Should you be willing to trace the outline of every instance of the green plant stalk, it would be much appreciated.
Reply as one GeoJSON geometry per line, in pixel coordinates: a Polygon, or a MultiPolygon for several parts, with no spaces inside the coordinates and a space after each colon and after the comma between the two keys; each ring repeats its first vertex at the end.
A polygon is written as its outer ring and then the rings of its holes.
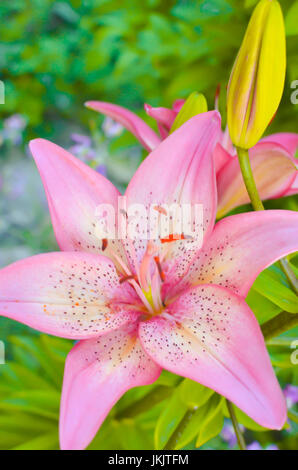
{"type": "Polygon", "coordinates": [[[270,320],[269,320],[261,325],[261,329],[264,336],[265,340],[270,340],[276,336],[278,336],[288,330],[298,325],[298,314],[293,314],[286,312],[281,312],[280,314],[270,320]]]}
{"type": "MultiPolygon", "coordinates": [[[[254,210],[257,211],[263,210],[265,209],[259,195],[254,179],[250,163],[248,150],[237,147],[238,158],[244,183],[246,188],[252,205],[254,210]]],[[[298,295],[298,281],[295,275],[286,259],[282,259],[279,263],[282,270],[285,274],[291,286],[296,294],[298,295]]]]}
{"type": "Polygon", "coordinates": [[[246,446],[244,438],[241,431],[240,430],[239,426],[232,403],[227,399],[226,398],[226,402],[230,417],[235,433],[239,447],[240,450],[245,450],[246,446]]]}
{"type": "Polygon", "coordinates": [[[298,294],[298,280],[295,274],[292,270],[286,257],[285,259],[281,259],[279,262],[281,268],[285,274],[289,282],[289,283],[293,289],[297,296],[298,294]]]}
{"type": "Polygon", "coordinates": [[[181,435],[185,429],[192,417],[196,411],[196,409],[191,409],[187,411],[175,430],[168,441],[164,447],[164,450],[175,450],[176,448],[177,443],[181,435]]]}
{"type": "Polygon", "coordinates": [[[150,409],[157,404],[164,400],[172,394],[172,387],[162,385],[156,387],[144,397],[138,400],[122,410],[113,417],[118,420],[124,419],[128,419],[133,418],[142,413],[150,409]]]}
{"type": "Polygon", "coordinates": [[[257,188],[254,179],[250,163],[248,151],[249,150],[238,148],[237,149],[238,158],[241,171],[244,182],[246,188],[252,205],[254,210],[257,211],[264,210],[264,206],[259,196],[257,188]]]}

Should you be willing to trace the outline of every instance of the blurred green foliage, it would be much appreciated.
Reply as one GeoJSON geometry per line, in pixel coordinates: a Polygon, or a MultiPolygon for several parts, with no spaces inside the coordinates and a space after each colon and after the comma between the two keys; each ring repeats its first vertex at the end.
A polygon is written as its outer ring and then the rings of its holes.
{"type": "MultiPolygon", "coordinates": [[[[218,83],[222,85],[222,111],[224,115],[224,93],[233,61],[239,47],[254,1],[224,0],[145,0],[141,2],[137,0],[70,0],[66,1],[44,0],[3,0],[0,5],[0,16],[2,20],[0,52],[0,79],[4,81],[6,88],[6,104],[0,108],[3,117],[18,111],[29,119],[29,134],[43,136],[55,135],[61,119],[87,122],[91,114],[83,108],[83,103],[88,99],[108,100],[136,110],[141,110],[146,100],[154,105],[169,105],[176,97],[185,97],[194,90],[204,92],[208,99],[210,109],[213,105],[215,90],[218,83]]],[[[288,72],[283,102],[273,125],[280,130],[295,130],[294,120],[297,115],[297,106],[289,105],[291,92],[290,83],[298,77],[297,26],[297,1],[284,0],[282,4],[288,30],[288,72]]]]}
{"type": "MultiPolygon", "coordinates": [[[[95,437],[88,449],[128,450],[159,449],[167,448],[170,442],[171,448],[182,449],[208,448],[211,441],[216,448],[227,449],[228,443],[218,435],[224,424],[224,419],[228,414],[224,399],[211,390],[188,379],[183,379],[163,370],[162,376],[154,384],[130,390],[113,408],[95,437]],[[186,421],[182,431],[177,437],[174,432],[187,411],[190,418],[186,421]]],[[[9,340],[14,360],[7,363],[5,367],[0,367],[0,426],[1,430],[0,449],[29,450],[50,450],[59,448],[58,430],[59,408],[65,358],[72,346],[73,341],[42,335],[33,337],[27,334],[20,336],[11,336],[9,340]]],[[[282,432],[274,433],[259,426],[241,411],[236,408],[236,413],[239,423],[245,426],[248,442],[258,440],[265,446],[275,440],[281,448],[294,449],[297,424],[291,420],[291,429],[288,424],[282,432]]],[[[287,349],[287,341],[269,347],[280,354],[287,349]]],[[[281,367],[283,374],[282,381],[292,379],[292,370],[281,367]]]]}

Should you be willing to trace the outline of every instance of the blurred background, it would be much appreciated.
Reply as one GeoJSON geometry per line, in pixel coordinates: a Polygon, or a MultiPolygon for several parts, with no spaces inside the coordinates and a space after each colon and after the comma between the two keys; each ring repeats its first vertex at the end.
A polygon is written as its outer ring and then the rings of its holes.
{"type": "MultiPolygon", "coordinates": [[[[1,28],[0,59],[0,79],[5,85],[5,104],[0,104],[0,267],[30,255],[57,249],[42,186],[36,169],[28,151],[28,140],[37,137],[47,138],[62,146],[97,170],[107,175],[120,189],[124,188],[145,155],[133,136],[109,120],[83,107],[86,100],[105,100],[124,106],[136,112],[154,127],[154,122],[144,114],[144,102],[157,106],[170,106],[176,98],[185,98],[194,90],[204,93],[208,100],[209,109],[213,109],[216,87],[221,84],[220,109],[225,125],[225,92],[231,68],[256,0],[142,0],[68,0],[64,1],[42,0],[2,0],[0,6],[1,28]]],[[[5,343],[7,364],[0,369],[0,448],[57,448],[57,421],[64,358],[72,343],[48,337],[1,318],[0,323],[0,339],[5,343]]],[[[142,449],[164,444],[164,423],[160,423],[160,431],[153,432],[164,403],[159,403],[147,414],[134,415],[129,407],[155,388],[150,386],[127,394],[105,424],[93,447],[112,449],[142,449]],[[126,407],[125,419],[116,419],[126,407]]],[[[297,131],[298,106],[290,103],[291,83],[298,78],[298,1],[284,0],[282,6],[286,23],[288,66],[284,96],[279,110],[268,131],[297,131]]],[[[261,432],[258,426],[244,422],[248,427],[248,441],[256,447],[267,448],[271,445],[281,448],[297,448],[295,424],[280,433],[261,432]]],[[[281,377],[293,407],[298,402],[297,373],[284,365],[281,377]]],[[[229,421],[225,420],[225,427],[221,435],[206,443],[202,448],[232,448],[236,446],[229,421]]],[[[157,385],[162,388],[165,398],[181,380],[170,374],[164,374],[157,385]]],[[[272,207],[297,208],[297,199],[293,197],[272,202],[272,207]]],[[[274,349],[277,367],[284,361],[282,349],[274,349]]],[[[183,443],[194,449],[194,441],[183,443]]]]}

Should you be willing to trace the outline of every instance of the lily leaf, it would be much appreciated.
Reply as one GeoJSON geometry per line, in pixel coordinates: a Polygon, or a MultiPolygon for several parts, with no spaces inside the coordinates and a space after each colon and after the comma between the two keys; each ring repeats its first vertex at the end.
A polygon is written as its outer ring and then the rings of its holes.
{"type": "MultiPolygon", "coordinates": [[[[179,437],[175,446],[175,449],[180,449],[188,444],[197,436],[199,430],[199,436],[201,431],[206,430],[202,433],[209,433],[205,428],[212,424],[211,422],[216,416],[219,423],[215,427],[219,433],[221,429],[220,425],[222,422],[222,413],[221,411],[223,403],[224,398],[217,394],[213,394],[209,400],[202,406],[195,410],[190,416],[190,420],[186,424],[179,437]]],[[[214,424],[213,426],[213,432],[214,430],[214,424]]]]}
{"type": "Polygon", "coordinates": [[[291,7],[288,12],[285,18],[285,22],[286,34],[288,36],[293,35],[297,35],[298,33],[298,24],[297,20],[298,16],[298,1],[295,1],[295,2],[291,7]]]}
{"type": "Polygon", "coordinates": [[[48,450],[53,450],[58,448],[59,447],[58,438],[58,434],[57,430],[36,437],[21,444],[14,447],[12,450],[44,450],[45,448],[48,450]]]}
{"type": "Polygon", "coordinates": [[[196,447],[200,447],[214,437],[218,435],[221,431],[223,427],[224,423],[224,417],[222,407],[218,407],[220,408],[218,410],[210,420],[207,420],[201,428],[197,438],[196,445],[196,447]]]}
{"type": "Polygon", "coordinates": [[[282,309],[290,313],[298,313],[298,298],[294,292],[288,287],[280,270],[276,267],[272,266],[261,273],[256,280],[253,285],[254,290],[268,299],[272,302],[277,305],[282,309]]]}
{"type": "Polygon", "coordinates": [[[271,301],[263,295],[255,290],[253,286],[246,297],[246,301],[254,313],[260,325],[278,315],[283,309],[271,301]]]}
{"type": "Polygon", "coordinates": [[[184,379],[178,388],[179,396],[182,402],[187,405],[189,409],[190,409],[204,405],[214,392],[214,391],[200,384],[189,379],[184,379]]]}
{"type": "Polygon", "coordinates": [[[166,405],[157,422],[155,430],[154,439],[154,445],[155,449],[163,449],[185,414],[188,410],[188,406],[180,399],[180,394],[177,389],[176,391],[166,405]]]}

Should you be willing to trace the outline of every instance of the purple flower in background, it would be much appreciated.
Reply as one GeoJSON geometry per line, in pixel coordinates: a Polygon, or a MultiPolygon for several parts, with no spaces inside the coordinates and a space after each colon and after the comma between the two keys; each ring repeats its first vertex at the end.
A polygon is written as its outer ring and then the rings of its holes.
{"type": "Polygon", "coordinates": [[[92,141],[90,137],[85,135],[74,133],[72,133],[71,136],[72,140],[76,143],[79,144],[84,145],[87,147],[91,147],[92,143],[92,141]]]}
{"type": "Polygon", "coordinates": [[[105,153],[104,149],[100,149],[100,148],[96,150],[94,147],[94,143],[91,137],[76,133],[71,134],[71,138],[74,144],[69,150],[71,152],[81,160],[87,163],[92,161],[96,163],[95,170],[104,176],[107,174],[106,170],[106,166],[103,162],[105,159],[105,153]]]}
{"type": "Polygon", "coordinates": [[[255,441],[254,440],[251,444],[247,445],[246,449],[249,450],[263,450],[259,442],[255,441]]]}
{"type": "Polygon", "coordinates": [[[15,114],[4,120],[3,124],[3,128],[1,132],[1,136],[4,141],[8,141],[15,145],[20,145],[24,139],[22,134],[27,124],[27,121],[25,117],[19,114],[15,114]]]}
{"type": "Polygon", "coordinates": [[[23,115],[17,114],[15,114],[5,120],[4,122],[4,126],[6,129],[13,130],[18,130],[23,131],[26,126],[27,122],[23,115]]]}
{"type": "MultiPolygon", "coordinates": [[[[221,432],[221,436],[224,441],[227,442],[230,448],[234,448],[237,443],[237,438],[233,427],[230,421],[225,421],[224,427],[223,428],[221,432]]],[[[243,425],[239,424],[239,427],[242,433],[245,429],[243,425]]]]}
{"type": "Polygon", "coordinates": [[[75,133],[73,133],[72,135],[71,133],[71,138],[74,143],[74,145],[70,147],[69,151],[73,153],[76,156],[85,162],[89,160],[93,160],[96,156],[96,152],[92,146],[92,141],[90,137],[88,136],[75,133]]]}
{"type": "Polygon", "coordinates": [[[250,444],[246,446],[247,450],[279,450],[279,449],[276,445],[272,444],[269,445],[263,449],[259,442],[258,441],[254,441],[250,444]]]}
{"type": "Polygon", "coordinates": [[[104,176],[108,175],[107,174],[106,167],[104,164],[102,164],[98,165],[95,169],[96,171],[104,176]]]}
{"type": "Polygon", "coordinates": [[[288,384],[285,388],[284,391],[284,395],[285,395],[288,408],[290,408],[296,404],[298,403],[298,387],[293,385],[288,384]]]}
{"type": "Polygon", "coordinates": [[[112,119],[111,117],[107,116],[104,120],[103,124],[102,125],[102,129],[106,137],[111,138],[117,136],[121,134],[123,130],[123,126],[117,122],[112,119]]]}
{"type": "Polygon", "coordinates": [[[278,446],[274,444],[272,444],[268,445],[265,449],[266,450],[279,450],[278,446]]]}
{"type": "Polygon", "coordinates": [[[226,422],[221,432],[221,436],[224,441],[228,443],[229,447],[232,448],[236,445],[237,441],[236,435],[232,425],[228,422],[226,422]]]}

